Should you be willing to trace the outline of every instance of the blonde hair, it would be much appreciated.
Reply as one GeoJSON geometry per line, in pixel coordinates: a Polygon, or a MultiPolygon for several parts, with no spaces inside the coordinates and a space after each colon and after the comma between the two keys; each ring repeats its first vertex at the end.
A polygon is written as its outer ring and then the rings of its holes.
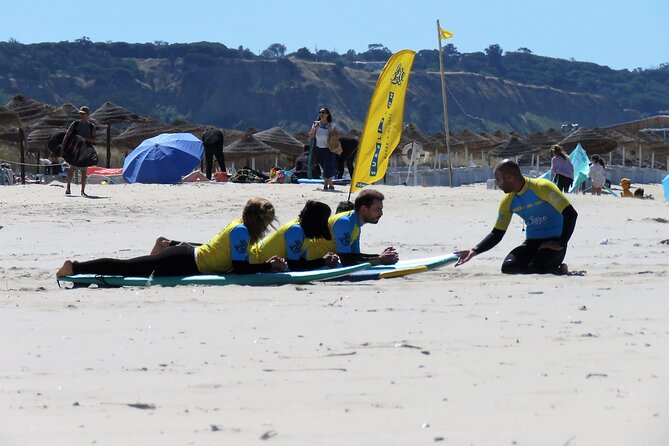
{"type": "Polygon", "coordinates": [[[253,197],[247,201],[242,214],[242,218],[243,224],[248,228],[250,239],[248,244],[253,244],[259,241],[265,233],[272,222],[275,221],[275,208],[268,200],[258,197],[253,197]]]}

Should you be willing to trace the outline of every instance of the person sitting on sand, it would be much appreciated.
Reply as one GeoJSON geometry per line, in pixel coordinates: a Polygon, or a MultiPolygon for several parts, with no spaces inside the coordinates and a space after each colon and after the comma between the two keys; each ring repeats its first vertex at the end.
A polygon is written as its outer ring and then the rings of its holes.
{"type": "Polygon", "coordinates": [[[262,264],[249,264],[249,248],[259,241],[275,218],[275,211],[273,206],[268,200],[258,197],[249,199],[244,208],[241,219],[234,220],[208,243],[195,247],[187,243],[180,243],[175,246],[169,246],[149,255],[126,260],[106,258],[83,262],[67,260],[57,273],[57,277],[76,274],[91,274],[133,276],[184,276],[200,274],[221,274],[231,271],[241,274],[269,271],[285,271],[287,267],[285,260],[277,257],[272,257],[262,264]]]}
{"type": "Polygon", "coordinates": [[[627,178],[622,178],[620,181],[620,185],[622,188],[621,197],[625,197],[630,198],[634,197],[634,195],[631,190],[631,180],[627,178]]]}
{"type": "Polygon", "coordinates": [[[337,267],[340,258],[333,252],[329,252],[322,256],[313,254],[314,240],[330,240],[331,236],[328,224],[328,220],[331,214],[331,208],[326,204],[318,201],[308,200],[297,218],[283,225],[275,232],[268,236],[252,248],[251,261],[255,263],[264,263],[271,257],[281,257],[286,259],[290,270],[298,271],[318,269],[324,266],[331,267],[337,267]]]}
{"type": "Polygon", "coordinates": [[[367,262],[374,265],[383,264],[396,264],[400,257],[394,247],[387,247],[379,254],[364,254],[360,252],[360,241],[361,227],[366,223],[377,224],[383,213],[383,206],[384,194],[372,189],[364,189],[354,201],[354,210],[336,214],[329,219],[329,227],[333,238],[318,246],[314,251],[327,252],[335,252],[339,255],[341,263],[346,266],[367,262]]]}
{"type": "Polygon", "coordinates": [[[491,233],[472,249],[454,252],[460,257],[454,266],[459,266],[469,261],[475,256],[496,246],[503,238],[514,213],[520,216],[525,221],[527,238],[524,243],[511,251],[504,260],[501,270],[503,274],[543,274],[547,273],[560,274],[568,273],[567,265],[562,263],[566,254],[567,244],[574,230],[578,214],[563,193],[550,181],[543,179],[531,179],[523,176],[517,163],[507,159],[499,163],[493,171],[498,187],[506,194],[501,202],[497,220],[491,233]]]}

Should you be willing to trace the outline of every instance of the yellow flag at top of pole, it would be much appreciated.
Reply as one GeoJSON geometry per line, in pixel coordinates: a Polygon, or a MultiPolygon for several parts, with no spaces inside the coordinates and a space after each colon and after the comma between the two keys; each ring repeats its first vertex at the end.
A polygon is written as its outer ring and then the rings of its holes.
{"type": "Polygon", "coordinates": [[[451,32],[439,27],[439,31],[441,39],[443,40],[454,37],[453,36],[453,34],[451,32]]]}
{"type": "Polygon", "coordinates": [[[370,102],[355,162],[355,167],[353,177],[351,181],[350,192],[356,191],[383,178],[386,172],[390,156],[400,141],[403,122],[404,105],[410,71],[414,60],[415,52],[411,50],[403,50],[394,54],[388,61],[380,74],[370,102]]]}

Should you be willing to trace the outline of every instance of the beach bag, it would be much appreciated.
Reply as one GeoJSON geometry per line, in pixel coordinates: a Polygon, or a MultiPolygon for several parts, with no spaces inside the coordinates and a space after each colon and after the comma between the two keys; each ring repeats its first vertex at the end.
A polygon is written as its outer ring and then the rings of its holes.
{"type": "Polygon", "coordinates": [[[96,165],[98,162],[98,156],[95,148],[91,145],[87,145],[85,139],[78,135],[75,135],[70,138],[64,151],[63,157],[68,164],[77,167],[88,167],[96,165]]]}
{"type": "Polygon", "coordinates": [[[47,143],[49,151],[52,155],[59,156],[61,155],[61,146],[66,133],[65,131],[58,131],[51,135],[47,143]]]}
{"type": "Polygon", "coordinates": [[[330,151],[336,155],[341,155],[343,152],[343,150],[340,143],[339,138],[336,133],[330,132],[328,138],[328,147],[330,151]]]}

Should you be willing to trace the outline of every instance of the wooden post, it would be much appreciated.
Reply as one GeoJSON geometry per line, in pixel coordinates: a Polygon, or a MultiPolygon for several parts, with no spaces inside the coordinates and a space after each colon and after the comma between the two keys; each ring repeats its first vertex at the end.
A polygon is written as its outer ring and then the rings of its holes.
{"type": "Polygon", "coordinates": [[[622,162],[621,164],[624,168],[625,164],[626,150],[624,146],[622,149],[622,162]]]}
{"type": "Polygon", "coordinates": [[[654,169],[655,153],[653,150],[651,153],[651,169],[654,169]]]}
{"type": "Polygon", "coordinates": [[[20,164],[21,180],[22,184],[25,184],[25,139],[24,130],[21,128],[19,128],[18,136],[19,140],[20,157],[20,161],[21,165],[20,164]]]}
{"type": "Polygon", "coordinates": [[[440,73],[442,97],[443,113],[446,142],[446,147],[448,160],[449,182],[449,187],[453,187],[452,178],[452,163],[450,149],[450,136],[448,118],[448,114],[446,88],[446,82],[443,64],[443,54],[441,30],[439,20],[437,20],[436,26],[437,24],[438,43],[439,51],[440,73]]]}
{"type": "Polygon", "coordinates": [[[639,146],[638,151],[638,167],[641,168],[642,166],[642,148],[643,147],[639,146]]]}
{"type": "Polygon", "coordinates": [[[110,169],[111,155],[111,128],[110,124],[107,124],[106,134],[107,142],[106,163],[106,167],[110,169]]]}
{"type": "Polygon", "coordinates": [[[609,153],[609,159],[608,164],[611,165],[612,163],[613,151],[612,151],[610,152],[609,153]]]}

